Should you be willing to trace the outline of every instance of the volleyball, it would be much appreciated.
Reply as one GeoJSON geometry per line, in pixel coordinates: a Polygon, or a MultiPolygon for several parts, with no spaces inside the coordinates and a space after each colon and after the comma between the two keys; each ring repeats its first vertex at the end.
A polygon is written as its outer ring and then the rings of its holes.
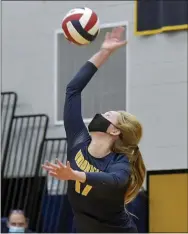
{"type": "Polygon", "coordinates": [[[87,45],[96,39],[97,35],[98,35],[100,30],[99,19],[96,13],[90,9],[86,7],[82,8],[76,8],[69,11],[64,18],[62,22],[62,27],[63,33],[66,39],[71,42],[77,45],[87,45]]]}

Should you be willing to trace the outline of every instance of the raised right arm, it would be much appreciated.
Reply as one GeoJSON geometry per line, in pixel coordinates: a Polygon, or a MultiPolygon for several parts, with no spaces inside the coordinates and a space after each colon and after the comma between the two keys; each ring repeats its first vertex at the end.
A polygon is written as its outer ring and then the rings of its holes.
{"type": "Polygon", "coordinates": [[[104,41],[101,47],[101,50],[97,53],[84,65],[73,79],[68,85],[66,91],[66,97],[64,111],[64,122],[68,143],[68,149],[70,149],[82,142],[87,140],[89,137],[89,135],[83,121],[81,113],[81,93],[92,77],[100,66],[108,59],[112,52],[121,47],[125,45],[127,42],[121,39],[122,34],[123,36],[124,29],[123,27],[119,27],[113,29],[111,33],[107,33],[104,41]]]}
{"type": "Polygon", "coordinates": [[[67,86],[66,90],[66,94],[64,110],[64,125],[66,133],[68,144],[68,149],[70,149],[74,147],[78,144],[83,142],[89,139],[89,135],[83,120],[81,112],[81,93],[85,87],[87,85],[98,69],[108,58],[110,56],[110,52],[108,50],[104,50],[102,49],[97,53],[87,62],[85,64],[70,82],[67,86]]]}

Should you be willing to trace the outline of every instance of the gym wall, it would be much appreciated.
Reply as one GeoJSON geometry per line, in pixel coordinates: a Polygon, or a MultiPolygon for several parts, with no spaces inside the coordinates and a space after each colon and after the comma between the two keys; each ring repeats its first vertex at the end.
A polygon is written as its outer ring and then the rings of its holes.
{"type": "MultiPolygon", "coordinates": [[[[67,11],[74,7],[86,5],[96,11],[102,24],[107,23],[113,23],[121,21],[128,21],[128,59],[127,63],[128,75],[128,93],[126,98],[128,99],[128,111],[138,116],[144,127],[144,136],[140,146],[146,163],[147,170],[187,168],[187,108],[186,104],[187,84],[187,31],[170,32],[151,36],[142,37],[134,35],[134,1],[98,1],[87,2],[59,1],[55,2],[51,1],[2,1],[2,78],[3,90],[9,90],[16,91],[19,95],[19,104],[16,112],[20,114],[27,113],[37,113],[42,112],[48,114],[50,118],[50,127],[48,131],[48,136],[53,137],[59,137],[64,136],[64,130],[63,126],[55,126],[55,115],[54,111],[55,107],[54,81],[55,71],[55,44],[54,46],[55,30],[61,29],[61,22],[63,17],[67,11]]],[[[115,79],[119,82],[126,78],[119,73],[115,79]]],[[[114,85],[114,76],[109,77],[109,84],[114,85]]],[[[80,62],[85,63],[85,57],[80,53],[80,62]]],[[[92,86],[88,87],[87,93],[92,94],[92,86]]],[[[106,104],[110,109],[110,102],[106,104]]],[[[66,52],[64,56],[68,56],[66,52]]],[[[73,52],[70,56],[74,56],[73,52]]]]}

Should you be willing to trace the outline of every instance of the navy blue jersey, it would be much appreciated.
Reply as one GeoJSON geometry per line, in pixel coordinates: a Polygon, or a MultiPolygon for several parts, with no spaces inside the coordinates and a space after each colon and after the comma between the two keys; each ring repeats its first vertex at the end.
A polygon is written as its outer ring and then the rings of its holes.
{"type": "Polygon", "coordinates": [[[68,181],[68,196],[74,212],[74,221],[77,232],[99,232],[103,233],[108,232],[117,232],[121,233],[126,232],[136,232],[135,226],[129,214],[125,211],[124,204],[124,199],[130,175],[130,165],[127,157],[124,155],[113,153],[109,154],[103,158],[96,158],[89,154],[88,149],[91,139],[82,117],[81,110],[81,93],[84,88],[91,79],[97,70],[94,64],[87,62],[80,70],[67,86],[66,93],[66,97],[64,111],[64,122],[68,145],[68,151],[67,156],[72,168],[79,171],[84,171],[86,174],[86,183],[81,183],[78,181],[68,181]]]}

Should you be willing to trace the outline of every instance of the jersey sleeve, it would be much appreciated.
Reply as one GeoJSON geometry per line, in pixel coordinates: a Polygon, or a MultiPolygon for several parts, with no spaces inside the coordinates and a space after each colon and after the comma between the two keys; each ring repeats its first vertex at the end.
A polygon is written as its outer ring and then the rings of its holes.
{"type": "Polygon", "coordinates": [[[123,162],[119,162],[115,164],[110,167],[108,172],[90,172],[86,173],[86,183],[92,186],[99,187],[103,188],[104,186],[107,188],[121,188],[125,186],[128,183],[130,175],[130,166],[128,161],[127,160],[123,162]]]}
{"type": "Polygon", "coordinates": [[[89,139],[89,134],[85,125],[83,121],[81,110],[81,93],[84,88],[88,83],[96,72],[98,70],[97,69],[94,64],[88,61],[79,71],[67,86],[66,91],[65,103],[64,108],[64,125],[67,138],[68,148],[68,150],[70,150],[78,144],[83,142],[89,139]]]}

